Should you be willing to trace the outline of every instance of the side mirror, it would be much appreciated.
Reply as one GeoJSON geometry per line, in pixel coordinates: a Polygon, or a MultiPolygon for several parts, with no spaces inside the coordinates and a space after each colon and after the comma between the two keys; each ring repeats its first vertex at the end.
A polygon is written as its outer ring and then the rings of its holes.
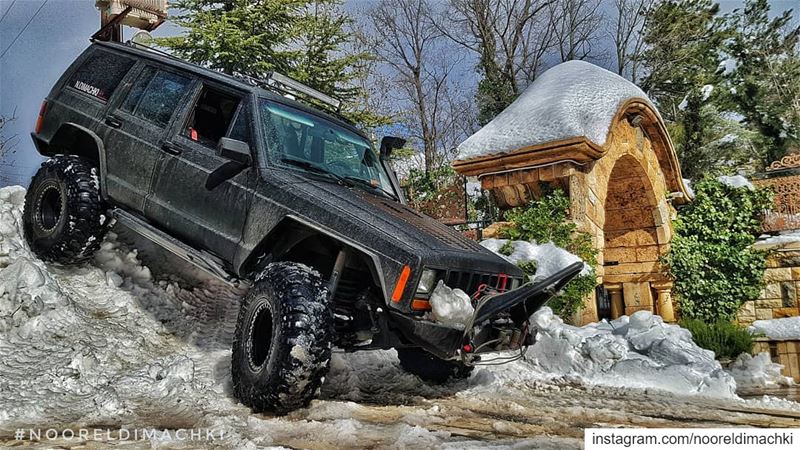
{"type": "Polygon", "coordinates": [[[251,155],[249,145],[242,141],[224,137],[220,139],[217,152],[219,156],[245,165],[251,165],[251,155]]]}
{"type": "Polygon", "coordinates": [[[406,144],[406,140],[402,138],[391,136],[385,136],[381,139],[380,150],[380,155],[381,159],[388,160],[391,156],[393,150],[402,148],[406,144]]]}

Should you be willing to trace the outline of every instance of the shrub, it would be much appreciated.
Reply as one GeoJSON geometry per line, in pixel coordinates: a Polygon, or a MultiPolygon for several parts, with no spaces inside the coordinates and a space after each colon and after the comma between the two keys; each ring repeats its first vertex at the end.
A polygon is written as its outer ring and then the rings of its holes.
{"type": "Polygon", "coordinates": [[[751,353],[754,343],[754,336],[749,333],[746,328],[740,326],[734,323],[726,321],[720,321],[709,324],[697,319],[685,319],[680,322],[681,326],[689,330],[692,334],[694,342],[701,347],[713,351],[718,359],[731,359],[735,358],[742,353],[751,353]]]}
{"type": "MultiPolygon", "coordinates": [[[[525,206],[512,209],[506,213],[506,218],[512,225],[500,231],[500,237],[515,240],[533,241],[542,244],[552,241],[556,245],[565,249],[578,256],[593,268],[589,274],[575,278],[566,286],[560,295],[552,299],[548,305],[559,315],[567,321],[571,320],[578,309],[583,305],[586,298],[595,288],[596,284],[595,272],[597,251],[592,244],[592,240],[589,234],[576,231],[576,224],[569,220],[570,199],[563,191],[557,189],[546,193],[541,199],[533,201],[525,206]]],[[[524,263],[519,267],[531,276],[535,273],[536,264],[524,263]]]]}
{"type": "Polygon", "coordinates": [[[757,298],[763,286],[763,277],[766,266],[766,254],[751,248],[761,228],[760,218],[763,211],[771,206],[770,194],[766,191],[730,187],[707,175],[703,180],[694,185],[695,195],[694,201],[682,208],[674,224],[675,235],[665,262],[674,280],[674,291],[683,317],[712,323],[722,320],[729,321],[733,319],[743,302],[757,298]]]}

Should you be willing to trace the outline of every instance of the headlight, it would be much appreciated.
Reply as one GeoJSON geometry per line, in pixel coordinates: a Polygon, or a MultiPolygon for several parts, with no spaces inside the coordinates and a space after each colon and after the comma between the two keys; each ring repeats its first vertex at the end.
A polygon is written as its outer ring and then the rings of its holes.
{"type": "Polygon", "coordinates": [[[417,294],[430,294],[435,288],[438,276],[437,271],[433,269],[424,269],[421,276],[420,281],[417,288],[417,294]]]}

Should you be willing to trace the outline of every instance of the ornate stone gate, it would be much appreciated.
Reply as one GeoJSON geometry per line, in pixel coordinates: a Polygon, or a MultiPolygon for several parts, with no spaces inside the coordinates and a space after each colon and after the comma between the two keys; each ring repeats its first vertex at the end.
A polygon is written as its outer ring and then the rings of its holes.
{"type": "Polygon", "coordinates": [[[659,260],[667,249],[672,235],[671,220],[674,213],[673,205],[689,201],[672,143],[660,115],[643,93],[631,83],[601,68],[582,62],[571,62],[557,66],[544,74],[505,111],[460,146],[460,158],[453,164],[456,170],[465,175],[478,177],[483,188],[490,191],[500,208],[519,207],[540,196],[545,185],[561,187],[569,194],[571,202],[570,215],[581,231],[590,233],[599,252],[598,283],[602,288],[586,302],[579,319],[581,323],[596,321],[601,315],[611,318],[641,310],[649,310],[660,314],[667,320],[675,320],[670,292],[672,284],[659,260]],[[566,121],[563,132],[551,123],[543,122],[543,118],[566,121]],[[609,304],[609,308],[598,308],[597,294],[609,304]],[[589,103],[585,110],[581,110],[581,102],[589,103]],[[562,95],[554,99],[553,92],[562,95]]]}

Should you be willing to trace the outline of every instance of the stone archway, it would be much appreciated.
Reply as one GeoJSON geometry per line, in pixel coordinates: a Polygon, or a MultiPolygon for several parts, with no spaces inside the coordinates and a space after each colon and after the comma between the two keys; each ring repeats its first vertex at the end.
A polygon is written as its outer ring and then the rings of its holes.
{"type": "MultiPolygon", "coordinates": [[[[672,283],[661,262],[672,236],[671,221],[674,212],[673,203],[680,204],[690,200],[671,141],[663,121],[653,105],[639,89],[624,79],[588,63],[570,62],[549,70],[505,111],[460,146],[460,155],[468,155],[454,162],[454,169],[465,175],[478,177],[483,188],[488,190],[501,208],[521,206],[540,196],[545,185],[561,187],[570,197],[570,215],[580,231],[590,234],[598,251],[597,283],[611,299],[611,318],[645,309],[661,314],[668,321],[675,320],[670,292],[672,283]],[[597,97],[603,105],[588,112],[579,110],[580,101],[597,97]],[[541,140],[553,136],[552,129],[581,134],[563,136],[555,140],[541,140]],[[542,118],[565,121],[565,127],[542,122],[542,118]],[[552,92],[564,92],[565,100],[552,99],[552,92]],[[520,130],[527,130],[533,138],[526,139],[520,130]],[[604,138],[597,132],[599,128],[606,130],[604,138]],[[481,146],[491,146],[482,153],[481,146]],[[541,110],[529,110],[533,105],[541,110]]],[[[586,323],[598,320],[597,300],[594,293],[586,302],[576,322],[586,323]]]]}

